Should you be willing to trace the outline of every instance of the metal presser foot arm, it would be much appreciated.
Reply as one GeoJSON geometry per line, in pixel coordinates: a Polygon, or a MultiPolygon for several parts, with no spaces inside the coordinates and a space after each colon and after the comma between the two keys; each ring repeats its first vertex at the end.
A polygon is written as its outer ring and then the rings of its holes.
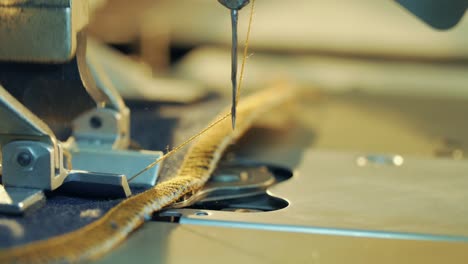
{"type": "Polygon", "coordinates": [[[0,213],[22,213],[28,208],[41,203],[44,199],[43,191],[53,191],[59,188],[79,196],[124,197],[131,195],[130,187],[149,187],[156,183],[158,166],[130,184],[126,178],[162,155],[162,152],[150,151],[141,152],[124,150],[129,146],[129,111],[122,99],[97,66],[93,68],[93,75],[86,64],[86,26],[88,22],[87,1],[83,0],[77,1],[50,0],[47,5],[37,4],[36,0],[0,5],[0,92],[0,145],[2,156],[2,173],[0,189],[0,213]],[[59,141],[50,126],[55,127],[72,124],[72,135],[67,142],[63,143],[59,141]]]}
{"type": "MultiPolygon", "coordinates": [[[[0,85],[0,117],[3,121],[0,126],[0,140],[2,148],[2,186],[0,186],[0,213],[20,214],[29,208],[42,203],[45,199],[43,191],[52,191],[62,186],[77,184],[86,185],[88,189],[94,185],[100,187],[98,195],[108,197],[128,197],[131,193],[125,175],[83,171],[77,171],[64,167],[64,151],[62,146],[48,126],[22,105],[0,85]]],[[[82,196],[90,193],[81,193],[82,196]]]]}

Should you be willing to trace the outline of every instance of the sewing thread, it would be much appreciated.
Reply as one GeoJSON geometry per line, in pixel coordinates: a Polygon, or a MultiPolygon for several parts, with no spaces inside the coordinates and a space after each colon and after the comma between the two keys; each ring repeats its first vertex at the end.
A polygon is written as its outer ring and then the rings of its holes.
{"type": "MultiPolygon", "coordinates": [[[[128,182],[130,182],[163,161],[179,151],[180,150],[217,125],[230,116],[230,112],[226,114],[217,120],[206,127],[206,128],[171,150],[161,157],[150,164],[142,170],[137,173],[129,178],[128,182]]],[[[252,1],[249,20],[246,39],[244,45],[243,57],[239,79],[239,83],[238,83],[235,101],[237,107],[238,103],[243,82],[246,63],[248,56],[248,52],[251,32],[253,21],[255,6],[255,0],[252,1]]]]}

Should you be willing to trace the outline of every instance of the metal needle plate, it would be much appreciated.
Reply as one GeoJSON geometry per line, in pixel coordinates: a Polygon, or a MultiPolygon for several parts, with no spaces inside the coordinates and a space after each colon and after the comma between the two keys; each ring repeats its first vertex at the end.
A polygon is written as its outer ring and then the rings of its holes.
{"type": "Polygon", "coordinates": [[[222,167],[217,170],[206,184],[203,189],[192,195],[188,198],[173,205],[172,208],[181,208],[189,206],[199,202],[219,201],[254,196],[265,192],[267,188],[276,183],[276,179],[266,167],[258,166],[230,166],[226,167],[222,167]]]}

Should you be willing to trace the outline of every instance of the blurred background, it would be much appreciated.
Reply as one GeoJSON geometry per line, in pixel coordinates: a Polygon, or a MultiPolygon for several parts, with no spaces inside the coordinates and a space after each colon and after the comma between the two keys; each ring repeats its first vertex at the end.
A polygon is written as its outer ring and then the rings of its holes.
{"type": "MultiPolygon", "coordinates": [[[[300,83],[337,91],[355,89],[381,93],[426,94],[440,96],[468,96],[466,66],[468,59],[468,24],[465,19],[453,29],[446,31],[435,30],[414,16],[394,1],[386,0],[313,1],[309,0],[282,1],[278,0],[257,0],[251,42],[251,57],[246,78],[248,88],[258,87],[278,76],[293,79],[300,83]]],[[[211,89],[226,87],[218,91],[228,93],[229,80],[230,20],[228,11],[214,0],[135,0],[130,3],[124,0],[95,0],[93,4],[94,18],[89,30],[95,37],[134,57],[139,61],[148,65],[155,76],[175,75],[179,78],[194,80],[205,84],[211,89]]],[[[239,35],[241,45],[245,36],[250,10],[246,8],[241,11],[239,35]]]]}
{"type": "MultiPolygon", "coordinates": [[[[465,16],[458,25],[449,30],[433,29],[393,0],[356,0],[340,1],[296,0],[292,1],[272,0],[256,0],[250,48],[245,77],[245,92],[256,90],[278,80],[288,80],[307,90],[319,91],[327,97],[319,103],[303,100],[301,110],[293,115],[314,134],[314,146],[331,149],[438,156],[460,158],[467,151],[468,129],[465,119],[468,108],[468,22],[465,16]]],[[[124,98],[142,100],[161,100],[181,102],[194,102],[210,94],[230,96],[230,54],[231,32],[229,11],[214,0],[133,0],[97,0],[92,2],[93,16],[89,31],[97,39],[109,45],[113,48],[93,53],[98,57],[108,53],[126,55],[120,58],[133,67],[115,69],[115,78],[131,78],[132,82],[115,81],[124,98]],[[127,90],[122,83],[137,87],[127,90]]],[[[240,11],[239,34],[240,52],[245,38],[250,12],[250,6],[240,11]]],[[[109,70],[113,68],[112,60],[102,59],[102,63],[107,63],[109,70]]]]}

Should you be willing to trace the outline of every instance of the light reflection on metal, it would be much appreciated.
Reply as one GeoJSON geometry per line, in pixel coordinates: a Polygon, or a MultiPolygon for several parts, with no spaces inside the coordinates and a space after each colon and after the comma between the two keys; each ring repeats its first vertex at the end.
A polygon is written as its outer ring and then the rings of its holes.
{"type": "Polygon", "coordinates": [[[395,166],[402,166],[404,162],[404,160],[402,156],[397,155],[393,157],[393,162],[395,166]]]}
{"type": "Polygon", "coordinates": [[[398,155],[368,155],[366,156],[359,156],[356,160],[356,164],[360,167],[364,167],[369,165],[380,166],[395,166],[399,167],[403,165],[404,163],[404,159],[402,156],[398,155]]]}

